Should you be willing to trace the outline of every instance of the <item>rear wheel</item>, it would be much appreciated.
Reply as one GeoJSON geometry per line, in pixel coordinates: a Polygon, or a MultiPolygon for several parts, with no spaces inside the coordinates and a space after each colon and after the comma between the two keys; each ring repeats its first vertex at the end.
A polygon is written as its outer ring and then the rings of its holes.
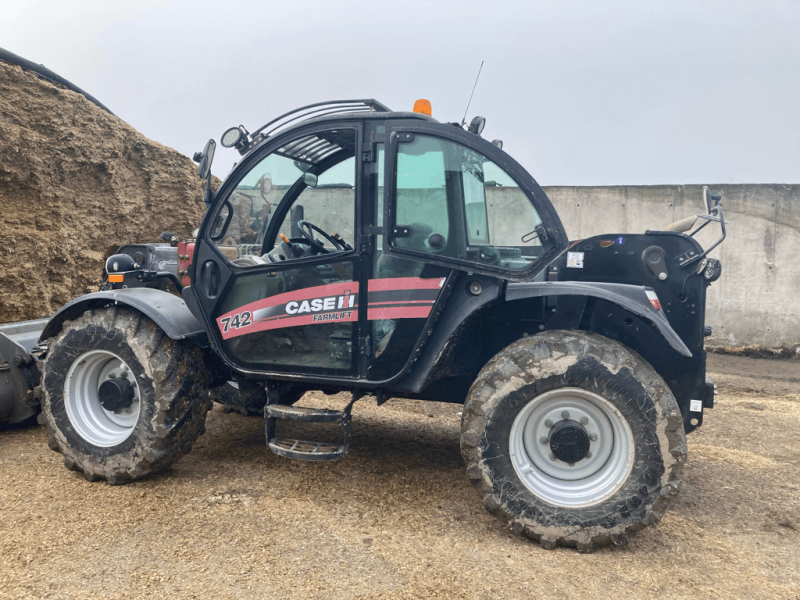
{"type": "Polygon", "coordinates": [[[685,435],[678,405],[666,384],[647,362],[625,346],[601,336],[584,332],[555,331],[521,339],[502,351],[485,366],[469,392],[463,415],[461,446],[468,472],[488,511],[511,522],[513,529],[541,542],[542,546],[573,545],[584,551],[611,543],[626,544],[629,534],[658,521],[679,490],[686,453],[685,435]]]}
{"type": "Polygon", "coordinates": [[[112,483],[124,483],[164,469],[190,450],[194,442],[204,431],[205,416],[211,404],[204,389],[205,373],[199,350],[190,343],[172,340],[150,319],[130,309],[114,307],[86,312],[74,321],[67,323],[55,339],[50,341],[42,376],[43,400],[40,421],[50,432],[49,446],[64,455],[65,467],[83,473],[88,480],[105,479],[112,483]]]}

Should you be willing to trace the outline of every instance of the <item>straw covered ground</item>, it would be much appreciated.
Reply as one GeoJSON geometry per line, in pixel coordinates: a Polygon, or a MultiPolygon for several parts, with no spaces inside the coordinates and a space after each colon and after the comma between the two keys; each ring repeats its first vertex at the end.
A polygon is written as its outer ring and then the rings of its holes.
{"type": "MultiPolygon", "coordinates": [[[[458,447],[460,406],[393,400],[379,408],[366,400],[355,406],[353,447],[346,459],[333,463],[314,464],[288,461],[270,453],[263,443],[263,420],[215,410],[209,415],[208,430],[191,453],[162,474],[120,488],[87,481],[62,467],[61,456],[48,451],[45,431],[37,426],[0,431],[0,598],[130,599],[135,598],[414,598],[770,598],[795,600],[800,590],[800,362],[711,355],[709,370],[720,388],[719,406],[707,414],[703,428],[689,437],[690,457],[680,498],[658,526],[646,529],[625,548],[609,548],[585,556],[571,549],[546,550],[515,535],[485,511],[465,475],[458,447]]],[[[308,394],[303,405],[344,404],[345,397],[329,399],[308,394]]]]}

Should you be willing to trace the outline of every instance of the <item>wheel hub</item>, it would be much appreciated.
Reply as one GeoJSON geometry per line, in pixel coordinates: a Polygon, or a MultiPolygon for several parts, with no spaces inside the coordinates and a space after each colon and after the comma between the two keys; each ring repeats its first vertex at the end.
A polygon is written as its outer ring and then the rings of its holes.
{"type": "Polygon", "coordinates": [[[590,439],[589,434],[583,426],[578,422],[573,420],[565,419],[557,423],[552,427],[549,438],[549,443],[552,453],[557,459],[570,464],[576,463],[584,459],[590,451],[590,439]]]}
{"type": "Polygon", "coordinates": [[[133,403],[135,392],[133,385],[125,378],[106,379],[99,387],[98,392],[98,399],[102,407],[108,411],[116,411],[129,408],[133,403]]]}
{"type": "Polygon", "coordinates": [[[87,442],[97,447],[110,447],[118,445],[132,434],[139,418],[142,401],[138,384],[128,365],[117,355],[111,352],[97,349],[89,351],[77,357],[67,372],[64,384],[64,399],[67,415],[77,434],[87,442]]]}
{"type": "Polygon", "coordinates": [[[509,441],[510,458],[520,481],[535,495],[552,505],[577,507],[594,505],[613,495],[624,483],[633,466],[635,455],[634,437],[626,419],[614,405],[600,395],[581,388],[558,388],[541,394],[531,399],[519,412],[512,425],[509,441]]]}

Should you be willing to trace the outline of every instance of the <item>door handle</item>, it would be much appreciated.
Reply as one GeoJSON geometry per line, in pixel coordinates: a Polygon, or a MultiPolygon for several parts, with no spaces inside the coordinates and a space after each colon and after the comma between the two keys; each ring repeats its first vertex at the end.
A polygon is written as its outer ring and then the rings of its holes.
{"type": "Polygon", "coordinates": [[[219,291],[220,272],[219,267],[215,261],[211,260],[207,260],[202,266],[201,271],[201,283],[204,293],[208,298],[213,299],[218,295],[219,291]]]}

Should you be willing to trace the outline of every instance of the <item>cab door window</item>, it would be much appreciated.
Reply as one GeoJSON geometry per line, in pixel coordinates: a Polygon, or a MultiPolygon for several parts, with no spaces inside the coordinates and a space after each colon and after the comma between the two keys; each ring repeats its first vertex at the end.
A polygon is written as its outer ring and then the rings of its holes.
{"type": "Polygon", "coordinates": [[[454,142],[427,135],[403,133],[398,136],[396,165],[395,194],[396,213],[391,246],[403,252],[433,254],[445,260],[452,259],[468,267],[470,262],[496,269],[517,271],[526,269],[540,258],[545,251],[536,229],[542,222],[531,200],[512,177],[490,159],[475,150],[454,142]]]}
{"type": "Polygon", "coordinates": [[[289,189],[304,175],[303,164],[277,153],[272,153],[257,163],[240,181],[222,206],[214,224],[211,239],[225,257],[232,261],[253,255],[260,256],[264,232],[276,208],[289,189]]]}
{"type": "MultiPolygon", "coordinates": [[[[355,170],[355,158],[352,156],[326,170],[317,176],[316,181],[312,180],[291,204],[277,231],[291,238],[296,238],[301,235],[298,226],[300,219],[314,224],[324,231],[343,240],[351,246],[354,240],[355,170]]],[[[333,250],[332,245],[321,236],[314,236],[329,249],[333,250]]],[[[280,237],[272,242],[280,243],[280,237]]]]}
{"type": "MultiPolygon", "coordinates": [[[[242,177],[225,201],[220,205],[213,223],[210,239],[225,257],[242,268],[263,265],[264,254],[281,242],[278,233],[284,233],[287,237],[300,238],[296,224],[300,220],[309,221],[329,233],[335,232],[352,240],[354,228],[355,180],[355,129],[342,129],[308,133],[286,143],[261,159],[242,177]],[[269,227],[273,218],[278,213],[282,214],[280,227],[276,230],[269,227]],[[292,211],[277,210],[283,201],[290,203],[292,211]],[[265,240],[268,231],[272,231],[275,239],[265,240]]],[[[322,239],[328,250],[337,250],[322,239]]],[[[305,256],[308,252],[298,252],[299,257],[305,256]]]]}

